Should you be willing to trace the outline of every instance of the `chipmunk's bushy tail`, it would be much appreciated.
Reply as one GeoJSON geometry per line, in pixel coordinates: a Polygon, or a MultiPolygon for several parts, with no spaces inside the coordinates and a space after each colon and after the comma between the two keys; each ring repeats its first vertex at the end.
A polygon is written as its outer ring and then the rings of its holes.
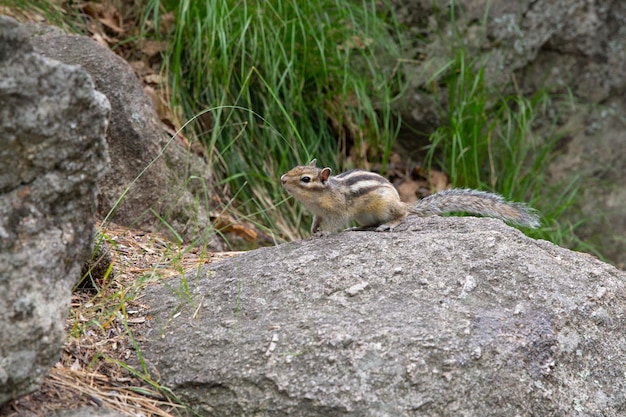
{"type": "Polygon", "coordinates": [[[452,189],[436,193],[418,201],[409,207],[410,214],[421,216],[427,216],[441,214],[449,212],[463,212],[501,219],[507,222],[520,226],[535,228],[540,225],[538,212],[522,203],[508,202],[501,195],[470,189],[452,189]]]}

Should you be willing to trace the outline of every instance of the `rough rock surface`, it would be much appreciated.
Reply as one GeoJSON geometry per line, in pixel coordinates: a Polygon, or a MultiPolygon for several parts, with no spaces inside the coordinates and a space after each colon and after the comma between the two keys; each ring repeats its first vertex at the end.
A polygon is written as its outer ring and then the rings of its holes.
{"type": "MultiPolygon", "coordinates": [[[[82,408],[55,413],[52,417],[122,417],[126,415],[115,411],[101,408],[89,407],[82,408]]],[[[133,414],[133,410],[129,410],[129,414],[133,414]]]]}
{"type": "MultiPolygon", "coordinates": [[[[117,411],[100,407],[83,407],[79,408],[71,409],[59,411],[49,414],[44,417],[124,417],[130,415],[136,415],[136,409],[130,406],[126,413],[121,413],[117,411]]],[[[41,413],[34,412],[28,411],[22,411],[19,415],[19,417],[42,417],[41,413]]]]}
{"type": "Polygon", "coordinates": [[[145,301],[152,306],[153,326],[143,337],[142,353],[164,383],[201,415],[212,416],[594,416],[626,416],[626,377],[623,371],[626,358],[626,274],[594,258],[527,237],[496,219],[462,218],[410,218],[392,233],[348,232],[256,250],[187,274],[185,286],[180,277],[149,288],[145,301]]]}
{"type": "MultiPolygon", "coordinates": [[[[113,163],[109,172],[99,183],[98,213],[101,218],[106,216],[130,185],[128,192],[110,220],[122,225],[133,226],[142,230],[170,233],[161,220],[149,211],[151,207],[181,236],[189,242],[198,237],[203,237],[211,223],[206,202],[210,201],[211,171],[203,159],[188,151],[177,138],[171,141],[152,104],[128,63],[108,49],[85,36],[69,35],[42,25],[29,26],[35,50],[44,55],[68,64],[81,65],[91,74],[98,90],[105,94],[111,103],[112,110],[107,139],[113,163]]],[[[222,249],[221,243],[213,237],[213,249],[222,249]]]]}
{"type": "MultiPolygon", "coordinates": [[[[517,89],[529,95],[542,86],[567,97],[570,93],[577,105],[573,112],[569,101],[560,107],[553,101],[554,111],[560,113],[563,124],[557,133],[570,139],[552,169],[552,177],[557,180],[582,173],[587,180],[582,199],[582,213],[575,213],[571,223],[578,223],[582,217],[589,221],[581,237],[599,242],[604,254],[617,264],[626,267],[626,213],[623,209],[626,205],[626,158],[621,157],[626,151],[626,99],[626,2],[617,0],[459,0],[455,23],[471,60],[483,58],[487,65],[486,80],[503,92],[512,91],[514,76],[517,89]]],[[[435,109],[447,99],[445,91],[434,97],[427,79],[446,62],[451,45],[458,41],[458,35],[450,30],[448,1],[413,0],[393,2],[399,18],[408,27],[409,39],[420,39],[425,42],[415,42],[411,58],[427,57],[423,64],[408,63],[404,68],[412,90],[406,97],[404,119],[412,128],[401,135],[400,146],[411,151],[424,144],[414,131],[430,133],[442,122],[435,109]]]]}
{"type": "Polygon", "coordinates": [[[80,277],[81,265],[90,256],[97,191],[96,183],[109,163],[105,138],[106,123],[110,107],[106,97],[95,91],[92,80],[83,69],[44,58],[33,52],[26,32],[13,20],[0,16],[0,333],[0,404],[37,388],[58,358],[60,347],[64,339],[64,326],[69,307],[71,289],[80,277]]]}

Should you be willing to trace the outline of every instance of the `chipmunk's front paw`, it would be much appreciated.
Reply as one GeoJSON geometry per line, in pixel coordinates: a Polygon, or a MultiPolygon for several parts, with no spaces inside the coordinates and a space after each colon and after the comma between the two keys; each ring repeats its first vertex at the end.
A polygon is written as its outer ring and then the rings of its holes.
{"type": "Polygon", "coordinates": [[[311,234],[311,237],[318,238],[319,238],[331,235],[332,233],[327,231],[317,230],[311,234]]]}
{"type": "Polygon", "coordinates": [[[396,227],[397,226],[402,222],[400,221],[392,221],[394,222],[390,222],[382,224],[377,227],[376,227],[375,231],[380,232],[393,232],[396,227]]]}
{"type": "Polygon", "coordinates": [[[398,224],[386,223],[378,226],[367,226],[353,227],[345,229],[345,231],[367,231],[382,232],[386,232],[393,231],[393,228],[398,224]]]}
{"type": "Polygon", "coordinates": [[[345,231],[376,231],[376,227],[372,226],[358,226],[356,227],[351,227],[344,230],[345,231]]]}

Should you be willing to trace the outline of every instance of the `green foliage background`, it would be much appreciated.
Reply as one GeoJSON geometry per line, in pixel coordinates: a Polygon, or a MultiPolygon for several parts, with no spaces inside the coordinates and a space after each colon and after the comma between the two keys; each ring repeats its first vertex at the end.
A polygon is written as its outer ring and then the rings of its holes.
{"type": "MultiPolygon", "coordinates": [[[[295,165],[309,162],[313,158],[337,171],[380,162],[383,175],[401,123],[399,106],[394,104],[407,92],[403,71],[407,65],[422,65],[404,57],[408,44],[433,41],[426,39],[403,39],[407,31],[395,21],[390,4],[373,0],[270,0],[262,2],[243,0],[182,1],[162,0],[140,0],[130,8],[143,30],[137,41],[157,37],[169,46],[163,57],[163,72],[169,81],[173,109],[190,123],[186,135],[201,142],[207,150],[208,160],[225,195],[234,196],[224,209],[250,220],[278,240],[306,237],[310,218],[297,203],[288,197],[280,185],[279,176],[295,165]],[[174,23],[167,28],[159,26],[171,14],[174,23]]],[[[577,237],[576,230],[584,221],[568,223],[563,215],[575,209],[581,183],[578,177],[564,183],[548,185],[545,173],[560,138],[555,125],[554,109],[576,105],[569,95],[556,96],[543,89],[528,97],[510,86],[494,87],[485,82],[485,65],[488,55],[478,56],[465,45],[463,31],[456,26],[458,7],[437,11],[438,35],[449,48],[439,57],[426,57],[433,76],[420,90],[446,104],[440,109],[442,124],[430,137],[430,144],[424,151],[424,165],[448,173],[452,187],[468,187],[497,192],[512,200],[525,201],[543,213],[542,228],[527,233],[567,246],[600,254],[577,237]],[[546,127],[538,137],[536,125],[546,127]]],[[[51,22],[79,31],[80,11],[69,4],[39,1],[5,0],[10,6],[44,13],[51,22]]]]}
{"type": "Polygon", "coordinates": [[[279,181],[280,175],[295,165],[317,158],[322,163],[340,170],[349,145],[356,153],[356,163],[371,157],[386,161],[394,141],[397,127],[391,108],[392,99],[401,91],[401,81],[393,68],[400,55],[397,27],[376,1],[323,0],[311,2],[293,0],[251,1],[218,0],[210,2],[148,0],[149,19],[159,23],[161,13],[174,12],[177,23],[170,39],[171,47],[165,60],[167,73],[170,77],[175,106],[181,106],[185,115],[189,118],[207,111],[194,126],[195,136],[208,148],[212,165],[238,197],[238,208],[254,217],[264,229],[281,237],[294,238],[299,236],[302,212],[293,202],[281,202],[286,197],[279,181]]]}

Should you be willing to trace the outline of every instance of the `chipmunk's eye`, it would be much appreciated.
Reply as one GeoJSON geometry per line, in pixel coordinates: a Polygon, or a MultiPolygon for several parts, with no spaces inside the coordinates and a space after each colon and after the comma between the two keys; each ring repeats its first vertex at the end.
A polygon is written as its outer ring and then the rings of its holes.
{"type": "Polygon", "coordinates": [[[309,176],[304,176],[301,178],[301,182],[308,183],[312,180],[311,179],[309,176]]]}

